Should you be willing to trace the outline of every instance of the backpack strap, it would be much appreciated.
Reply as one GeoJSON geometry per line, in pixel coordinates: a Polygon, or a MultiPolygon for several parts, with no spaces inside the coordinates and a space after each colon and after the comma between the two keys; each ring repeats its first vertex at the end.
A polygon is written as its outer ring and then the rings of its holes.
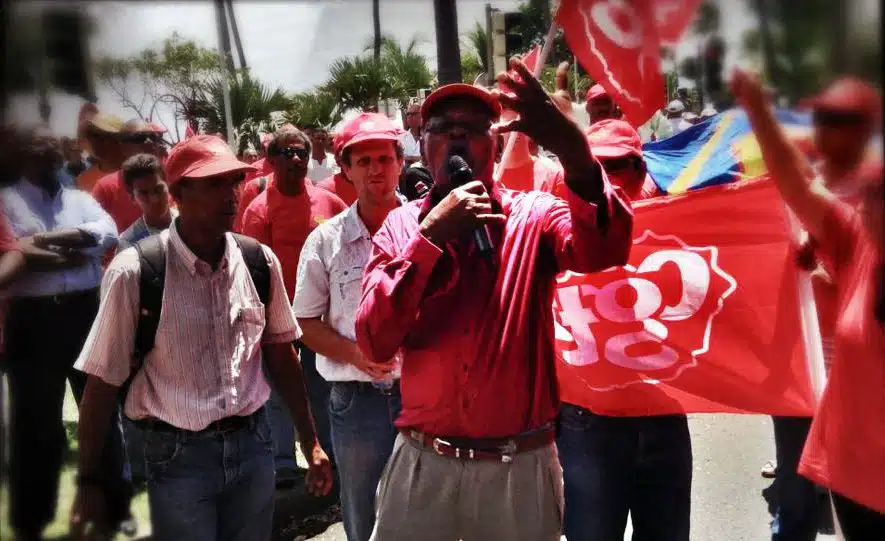
{"type": "Polygon", "coordinates": [[[166,255],[165,246],[161,239],[160,235],[152,235],[138,242],[135,246],[139,256],[140,266],[139,297],[139,314],[135,340],[134,357],[141,362],[147,353],[153,349],[160,318],[165,280],[166,262],[166,255]]]}
{"type": "Polygon", "coordinates": [[[232,232],[234,238],[242,253],[250,275],[259,297],[262,303],[266,305],[269,301],[270,287],[270,266],[261,244],[256,240],[250,237],[232,232]]]}

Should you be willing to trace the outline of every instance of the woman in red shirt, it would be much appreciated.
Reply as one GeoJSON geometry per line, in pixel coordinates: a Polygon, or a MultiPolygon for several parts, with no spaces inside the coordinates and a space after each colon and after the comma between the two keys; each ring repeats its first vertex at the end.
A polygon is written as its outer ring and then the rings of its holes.
{"type": "MultiPolygon", "coordinates": [[[[807,231],[819,242],[819,252],[831,261],[838,302],[834,360],[830,369],[828,383],[821,397],[799,467],[800,474],[831,490],[839,522],[847,541],[875,538],[885,532],[885,312],[883,261],[883,181],[881,159],[856,175],[864,184],[861,203],[857,211],[843,204],[816,181],[810,165],[774,118],[757,76],[736,69],[731,85],[734,96],[746,110],[767,166],[785,201],[807,231]]],[[[869,118],[879,119],[880,99],[876,92],[860,81],[853,81],[827,93],[827,115],[845,115],[850,110],[864,109],[869,118]]]]}

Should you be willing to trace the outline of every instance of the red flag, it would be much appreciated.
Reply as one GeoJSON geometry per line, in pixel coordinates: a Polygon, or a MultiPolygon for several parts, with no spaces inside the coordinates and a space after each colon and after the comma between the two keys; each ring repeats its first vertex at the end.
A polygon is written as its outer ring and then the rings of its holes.
{"type": "Polygon", "coordinates": [[[663,43],[674,43],[678,41],[689,25],[697,9],[702,0],[656,0],[653,4],[653,10],[657,28],[658,35],[663,43]]]}
{"type": "Polygon", "coordinates": [[[554,305],[559,378],[561,399],[601,414],[621,416],[708,412],[762,413],[777,415],[811,415],[813,401],[801,337],[795,265],[783,203],[769,179],[713,187],[683,195],[650,200],[635,205],[634,243],[628,265],[589,275],[567,273],[559,278],[554,305]]]}
{"type": "Polygon", "coordinates": [[[660,66],[660,41],[651,0],[563,0],[556,14],[556,21],[562,28],[570,48],[590,75],[601,84],[623,112],[627,120],[634,126],[643,125],[666,101],[664,84],[660,66]]]}
{"type": "MultiPolygon", "coordinates": [[[[534,72],[535,67],[542,47],[538,45],[524,55],[521,59],[523,63],[530,72],[534,72]]],[[[500,90],[510,92],[509,86],[505,84],[501,86],[499,83],[500,90]]],[[[510,74],[516,77],[518,77],[515,72],[511,70],[510,74]]]]}

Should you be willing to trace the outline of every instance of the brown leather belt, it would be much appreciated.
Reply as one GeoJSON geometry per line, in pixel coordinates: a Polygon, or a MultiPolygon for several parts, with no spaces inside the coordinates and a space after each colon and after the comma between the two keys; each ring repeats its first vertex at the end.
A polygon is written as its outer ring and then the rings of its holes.
{"type": "Polygon", "coordinates": [[[230,433],[252,428],[263,412],[264,408],[262,407],[253,414],[245,416],[234,416],[225,418],[212,422],[205,428],[199,431],[191,431],[177,427],[164,421],[157,419],[151,418],[132,421],[138,428],[171,433],[197,434],[212,433],[230,433]]]}
{"type": "Polygon", "coordinates": [[[551,424],[508,438],[478,439],[438,437],[415,430],[409,429],[400,429],[401,433],[411,442],[425,449],[429,449],[439,455],[464,460],[483,460],[509,463],[513,461],[513,455],[538,449],[554,443],[555,437],[555,431],[551,424]]]}

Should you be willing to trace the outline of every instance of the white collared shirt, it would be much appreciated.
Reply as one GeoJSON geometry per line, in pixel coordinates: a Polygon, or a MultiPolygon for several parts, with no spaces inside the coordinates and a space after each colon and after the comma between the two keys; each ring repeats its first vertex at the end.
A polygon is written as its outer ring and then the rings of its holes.
{"type": "MultiPolygon", "coordinates": [[[[182,242],[175,224],[158,235],[166,247],[166,273],[161,314],[154,347],[145,357],[142,368],[133,379],[125,405],[125,414],[132,419],[155,418],[186,430],[197,431],[222,418],[251,415],[268,400],[270,389],[262,371],[261,345],[291,342],[299,337],[300,332],[288,302],[279,261],[270,249],[262,246],[270,267],[270,290],[267,306],[262,305],[238,245],[230,234],[226,235],[225,254],[216,270],[200,259],[182,242]]],[[[102,284],[100,309],[75,367],[117,387],[130,376],[139,308],[140,260],[135,248],[129,248],[116,256],[106,271],[102,284]]]]}
{"type": "Polygon", "coordinates": [[[311,156],[308,166],[307,178],[315,185],[329,177],[341,171],[336,162],[334,155],[330,153],[326,153],[324,160],[321,163],[311,156]]]}
{"type": "Polygon", "coordinates": [[[405,130],[400,136],[399,140],[403,148],[404,156],[408,158],[417,157],[420,159],[420,141],[414,136],[410,130],[405,130]]]}
{"type": "MultiPolygon", "coordinates": [[[[309,234],[301,253],[293,302],[293,311],[297,318],[320,318],[346,339],[355,341],[355,317],[361,298],[361,286],[363,273],[372,251],[372,238],[359,216],[356,201],[351,207],[322,224],[309,234]]],[[[371,377],[348,363],[328,358],[318,353],[316,360],[317,371],[328,381],[372,381],[371,377]]],[[[399,378],[399,366],[394,373],[394,378],[399,378]]]]}

